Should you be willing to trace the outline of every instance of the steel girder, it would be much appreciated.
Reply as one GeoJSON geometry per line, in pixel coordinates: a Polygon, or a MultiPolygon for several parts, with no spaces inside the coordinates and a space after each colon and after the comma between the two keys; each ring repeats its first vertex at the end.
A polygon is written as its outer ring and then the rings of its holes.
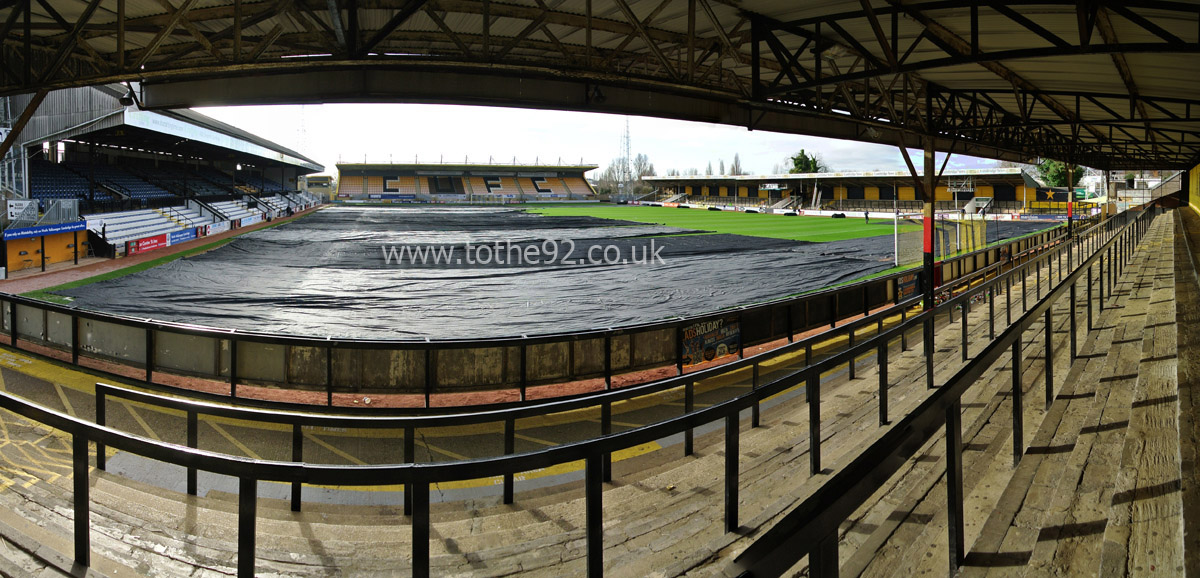
{"type": "Polygon", "coordinates": [[[938,149],[1016,160],[1050,157],[1105,169],[1140,167],[1183,168],[1200,159],[1200,131],[1188,88],[1147,76],[1130,55],[1154,54],[1168,60],[1200,52],[1200,7],[1193,3],[1015,0],[858,1],[840,12],[809,15],[784,3],[741,4],[726,0],[279,0],[201,5],[194,0],[0,0],[0,94],[112,82],[142,82],[147,106],[365,100],[456,102],[634,113],[916,146],[931,138],[938,149]],[[1074,82],[1024,73],[1031,63],[1076,63],[1084,73],[1115,82],[1074,82]],[[522,85],[488,92],[446,78],[519,79],[522,85]],[[353,71],[358,91],[316,83],[353,71]],[[266,74],[283,83],[266,92],[260,87],[266,74]],[[1107,66],[1096,65],[1097,54],[1110,60],[1107,66]]]}

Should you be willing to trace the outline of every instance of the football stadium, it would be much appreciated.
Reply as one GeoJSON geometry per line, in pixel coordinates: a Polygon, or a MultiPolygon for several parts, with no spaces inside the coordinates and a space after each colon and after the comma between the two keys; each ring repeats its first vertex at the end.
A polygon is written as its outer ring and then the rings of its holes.
{"type": "Polygon", "coordinates": [[[1200,4],[1170,3],[868,1],[806,5],[705,0],[266,2],[167,0],[0,0],[0,190],[4,203],[0,278],[0,576],[795,576],[1200,574],[1197,410],[1200,405],[1200,128],[1193,50],[1200,45],[1200,4]],[[748,156],[716,171],[651,164],[631,149],[628,118],[656,118],[654,142],[666,154],[727,150],[695,126],[730,125],[767,144],[823,142],[828,158],[778,149],[784,166],[748,156]],[[270,135],[226,119],[240,105],[314,105],[336,128],[309,140],[306,116],[270,135]],[[487,107],[493,123],[441,119],[433,128],[403,105],[487,107]],[[583,157],[598,138],[580,127],[626,123],[617,160],[583,157]],[[576,115],[505,124],[513,108],[576,115]],[[486,163],[472,162],[480,142],[502,143],[486,163]],[[531,142],[555,133],[555,162],[531,142]],[[394,132],[379,111],[409,111],[394,132]]]}

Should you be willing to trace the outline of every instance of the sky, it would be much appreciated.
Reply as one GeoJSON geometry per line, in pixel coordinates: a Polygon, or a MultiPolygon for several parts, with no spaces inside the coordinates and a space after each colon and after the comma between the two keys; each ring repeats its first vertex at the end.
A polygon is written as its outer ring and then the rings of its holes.
{"type": "MultiPolygon", "coordinates": [[[[903,158],[895,146],[750,130],[741,127],[633,116],[491,107],[416,104],[320,104],[200,108],[196,110],[299,152],[325,166],[325,174],[335,174],[337,162],[354,163],[464,163],[528,163],[596,164],[603,168],[622,155],[622,140],[628,119],[632,155],[646,154],[660,176],[675,168],[681,172],[693,167],[704,173],[709,162],[717,173],[722,159],[728,166],[737,153],[745,171],[751,174],[771,174],[776,165],[787,166],[786,158],[801,150],[818,152],[833,170],[905,170],[903,158]]],[[[953,155],[948,169],[994,167],[994,161],[953,155]]],[[[920,164],[920,151],[912,151],[914,162],[920,164]]]]}

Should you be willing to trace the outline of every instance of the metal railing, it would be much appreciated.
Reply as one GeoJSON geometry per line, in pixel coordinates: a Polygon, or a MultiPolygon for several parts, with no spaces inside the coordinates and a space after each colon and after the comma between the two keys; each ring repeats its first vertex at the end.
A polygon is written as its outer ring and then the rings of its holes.
{"type": "MultiPolygon", "coordinates": [[[[169,387],[181,377],[222,384],[229,398],[246,399],[238,394],[238,385],[324,391],[326,406],[333,406],[335,392],[420,394],[428,408],[436,394],[486,390],[512,391],[524,401],[531,386],[601,378],[605,389],[611,388],[614,376],[673,366],[682,374],[686,368],[684,332],[696,324],[722,319],[738,325],[739,355],[748,347],[783,341],[793,342],[796,335],[822,327],[836,328],[846,318],[869,314],[871,310],[895,304],[916,293],[922,281],[916,269],[784,299],[703,314],[610,329],[476,340],[401,340],[304,337],[215,328],[114,315],[0,293],[0,314],[10,345],[20,348],[23,343],[78,366],[82,359],[91,369],[118,370],[121,377],[140,379],[157,387],[169,387]]],[[[942,284],[948,286],[1003,260],[1006,255],[1021,255],[1063,241],[1065,230],[1057,228],[947,260],[941,267],[942,284]]]]}
{"type": "MultiPolygon", "coordinates": [[[[690,431],[712,422],[725,422],[724,519],[728,533],[738,528],[740,414],[768,398],[798,386],[805,386],[809,418],[810,473],[815,476],[822,472],[821,405],[822,375],[874,352],[879,364],[879,415],[881,427],[888,423],[888,358],[890,345],[920,326],[930,335],[935,315],[962,310],[964,361],[968,356],[966,337],[972,301],[986,296],[989,310],[989,337],[995,337],[997,296],[1004,292],[1009,321],[1012,317],[1014,285],[1021,283],[1023,314],[920,406],[893,425],[866,452],[829,478],[825,484],[735,560],[754,575],[770,575],[804,555],[793,544],[818,544],[811,551],[816,569],[836,568],[836,533],[839,523],[918,447],[945,423],[955,456],[961,457],[958,405],[959,396],[1009,347],[1019,343],[1021,333],[1043,314],[1049,323],[1052,304],[1068,292],[1075,298],[1075,281],[1087,274],[1088,325],[1092,319],[1092,265],[1099,266],[1099,304],[1103,307],[1106,286],[1110,295],[1115,276],[1154,215],[1125,213],[1004,271],[999,267],[949,299],[942,307],[915,314],[865,340],[818,361],[810,357],[806,366],[765,383],[755,382],[749,392],[704,408],[686,407],[683,415],[616,433],[602,432],[599,437],[523,453],[450,462],[347,466],[314,464],[294,462],[249,459],[145,438],[62,414],[1,392],[0,407],[71,434],[75,501],[75,561],[85,566],[90,562],[88,443],[98,444],[98,465],[103,467],[106,446],[188,468],[189,485],[198,470],[239,477],[238,540],[238,575],[254,575],[257,481],[344,486],[406,485],[405,499],[411,515],[413,575],[421,578],[429,574],[430,484],[502,476],[582,460],[585,466],[586,553],[589,576],[603,574],[603,480],[612,473],[606,462],[614,452],[690,431]],[[1040,293],[1042,268],[1051,281],[1057,266],[1059,283],[1030,307],[1024,297],[1031,268],[1040,293]]],[[[483,414],[364,420],[358,417],[286,416],[259,411],[257,419],[293,424],[293,437],[301,425],[356,420],[353,427],[418,427],[417,423],[476,423],[480,420],[511,420],[528,412],[547,413],[614,400],[633,393],[620,390],[593,395],[590,399],[559,400],[483,414]]],[[[187,410],[190,423],[201,413],[244,417],[255,410],[217,407],[183,400],[159,401],[163,406],[187,410]]],[[[952,518],[959,524],[951,555],[962,561],[961,492],[952,492],[952,518]]],[[[104,399],[113,396],[148,398],[98,385],[97,413],[104,416],[104,399]]],[[[927,385],[933,386],[932,340],[925,339],[927,385]]],[[[672,378],[686,387],[700,377],[699,372],[672,378]]],[[[961,460],[951,460],[951,474],[961,481],[961,460]]],[[[1070,325],[1072,353],[1076,343],[1076,323],[1070,325]]],[[[755,367],[756,357],[738,362],[755,367]]]]}
{"type": "MultiPolygon", "coordinates": [[[[1104,309],[1106,285],[1112,295],[1112,287],[1155,217],[1163,211],[1156,207],[1140,214],[1103,244],[1091,247],[1087,256],[1029,309],[917,407],[840,470],[733,560],[742,577],[775,576],[783,573],[807,554],[811,576],[838,576],[837,529],[924,444],[944,428],[947,454],[946,466],[949,549],[949,575],[953,575],[965,559],[965,548],[961,398],[1005,353],[1011,351],[1013,462],[1019,463],[1024,452],[1022,367],[1022,334],[1040,320],[1045,323],[1045,402],[1048,410],[1054,400],[1053,327],[1053,305],[1064,297],[1069,298],[1069,350],[1072,363],[1078,352],[1076,308],[1078,282],[1086,276],[1087,329],[1093,329],[1093,271],[1098,269],[1098,309],[1104,309]]],[[[1072,242],[1068,255],[1076,251],[1079,242],[1072,242]]]]}

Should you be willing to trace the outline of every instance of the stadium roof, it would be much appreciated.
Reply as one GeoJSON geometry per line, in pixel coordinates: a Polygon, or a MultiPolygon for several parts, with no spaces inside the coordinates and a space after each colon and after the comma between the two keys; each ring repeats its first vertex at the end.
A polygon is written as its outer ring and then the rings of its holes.
{"type": "MultiPolygon", "coordinates": [[[[127,90],[118,84],[56,91],[43,101],[37,113],[19,134],[18,141],[26,146],[54,140],[74,140],[105,145],[138,148],[150,151],[219,160],[234,160],[247,163],[289,165],[308,171],[324,170],[321,165],[298,152],[207,116],[187,109],[151,111],[124,106],[118,100],[127,90]]],[[[23,107],[28,95],[15,98],[19,107],[23,107]]]]}
{"type": "Polygon", "coordinates": [[[937,149],[1027,162],[1041,155],[1101,168],[1187,168],[1200,159],[1200,83],[1194,60],[1200,49],[1200,5],[1195,0],[1124,2],[1101,0],[887,0],[782,2],[777,0],[279,0],[246,3],[239,0],[127,0],[114,6],[97,0],[0,1],[0,95],[92,83],[144,80],[143,104],[157,109],[215,104],[354,101],[405,101],[501,105],[636,114],[741,125],[750,128],[922,147],[928,138],[937,149]]]}
{"type": "Polygon", "coordinates": [[[346,170],[359,171],[428,172],[447,173],[482,172],[510,173],[517,172],[577,172],[582,173],[596,169],[598,165],[525,165],[503,164],[405,164],[337,163],[338,172],[346,170]]]}
{"type": "MultiPolygon", "coordinates": [[[[711,182],[718,181],[773,182],[858,179],[876,180],[885,179],[903,179],[907,185],[912,173],[906,171],[838,171],[832,172],[765,175],[684,175],[643,177],[642,180],[648,183],[711,182]]],[[[992,169],[979,169],[947,170],[941,173],[942,179],[968,177],[985,179],[989,178],[1021,181],[1023,171],[1019,168],[994,168],[992,169]]],[[[919,176],[924,173],[918,169],[919,176]]]]}
{"type": "Polygon", "coordinates": [[[177,117],[189,123],[227,135],[292,158],[292,162],[299,161],[309,164],[309,168],[315,171],[325,170],[322,165],[298,152],[228,124],[189,109],[178,109],[174,110],[159,111],[160,114],[177,117]]]}

